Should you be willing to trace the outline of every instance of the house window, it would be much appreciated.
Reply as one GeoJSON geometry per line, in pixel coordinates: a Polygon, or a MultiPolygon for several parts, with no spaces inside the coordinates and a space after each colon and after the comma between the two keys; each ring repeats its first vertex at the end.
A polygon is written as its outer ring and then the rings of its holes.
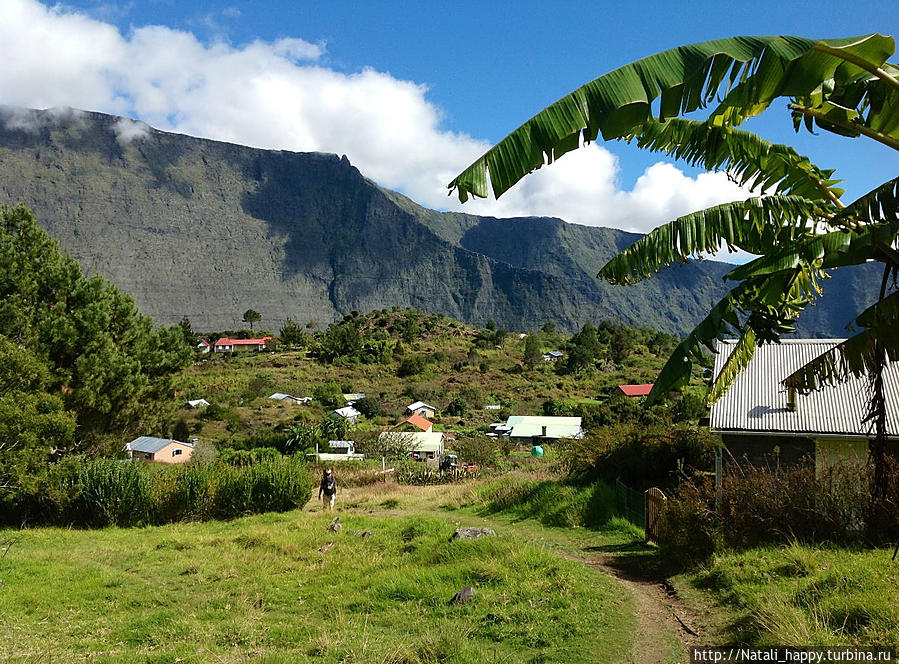
{"type": "Polygon", "coordinates": [[[176,449],[172,451],[172,456],[177,456],[182,455],[182,450],[180,449],[176,449]]]}

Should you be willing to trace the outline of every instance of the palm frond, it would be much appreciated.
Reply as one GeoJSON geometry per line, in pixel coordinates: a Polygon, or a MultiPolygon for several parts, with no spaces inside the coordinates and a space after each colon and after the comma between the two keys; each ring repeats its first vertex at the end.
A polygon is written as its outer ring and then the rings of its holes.
{"type": "Polygon", "coordinates": [[[663,152],[692,166],[702,166],[706,171],[725,170],[741,185],[760,192],[797,195],[809,199],[829,199],[836,202],[844,191],[834,187],[839,181],[832,179],[833,171],[819,168],[807,157],[799,154],[790,146],[770,143],[752,132],[689,119],[673,118],[663,121],[650,119],[623,138],[628,141],[635,141],[640,148],[656,152],[663,152]]]}
{"type": "Polygon", "coordinates": [[[831,218],[828,223],[834,226],[854,226],[860,223],[864,224],[891,221],[899,221],[899,177],[886,182],[852,202],[831,218]]]}
{"type": "Polygon", "coordinates": [[[740,327],[739,313],[735,303],[743,297],[748,287],[741,283],[717,303],[708,314],[674,350],[659,374],[646,401],[647,406],[656,403],[666,396],[669,392],[681,389],[689,383],[693,363],[701,361],[705,348],[714,353],[715,349],[714,342],[729,332],[738,331],[740,327]]]}
{"type": "Polygon", "coordinates": [[[740,337],[735,345],[733,350],[712,385],[707,398],[708,404],[712,404],[723,396],[735,380],[737,376],[749,363],[754,355],[756,346],[756,334],[750,327],[740,337]]]}
{"type": "Polygon", "coordinates": [[[879,362],[875,348],[876,342],[883,346],[889,361],[899,361],[899,336],[895,330],[895,322],[899,317],[899,290],[879,301],[864,311],[856,320],[858,326],[864,328],[861,332],[840,343],[797,370],[783,381],[785,386],[794,388],[801,393],[807,393],[828,385],[834,385],[847,379],[851,376],[860,377],[871,373],[876,370],[879,362]]]}
{"type": "Polygon", "coordinates": [[[820,41],[788,36],[738,37],[704,42],[672,49],[631,63],[597,78],[563,97],[520,126],[456,177],[448,186],[464,203],[470,195],[486,197],[488,176],[495,196],[499,197],[526,174],[578,147],[581,140],[593,141],[601,134],[606,141],[625,136],[651,117],[653,100],[659,99],[659,118],[674,117],[708,106],[723,89],[726,102],[736,106],[740,118],[764,108],[777,96],[806,96],[812,94],[822,81],[831,79],[838,70],[849,72],[848,62],[861,62],[869,67],[881,67],[895,48],[892,38],[873,34],[865,37],[820,41]],[[738,95],[727,94],[734,89],[740,90],[738,95]]]}
{"type": "Polygon", "coordinates": [[[773,275],[742,282],[712,308],[709,314],[675,349],[660,373],[646,403],[655,403],[669,392],[680,389],[689,383],[693,362],[701,360],[704,348],[716,353],[714,342],[730,334],[739,336],[738,348],[741,352],[729,359],[725,370],[718,376],[709,398],[719,398],[732,383],[737,374],[751,358],[753,351],[748,347],[776,341],[780,335],[794,332],[793,323],[810,301],[804,294],[798,273],[779,273],[773,275]]]}
{"type": "Polygon", "coordinates": [[[822,277],[825,269],[859,264],[871,260],[877,260],[892,252],[899,230],[899,222],[884,222],[853,229],[842,229],[801,239],[790,245],[782,245],[781,249],[755,259],[733,270],[726,275],[726,279],[739,280],[803,268],[815,270],[822,277]]]}
{"type": "Polygon", "coordinates": [[[688,214],[655,229],[618,254],[601,269],[598,276],[612,283],[621,284],[633,283],[651,275],[669,264],[686,262],[690,256],[718,251],[724,243],[729,249],[739,248],[750,253],[761,254],[768,250],[773,242],[791,243],[805,236],[821,214],[821,202],[790,195],[771,195],[723,204],[688,214]]]}

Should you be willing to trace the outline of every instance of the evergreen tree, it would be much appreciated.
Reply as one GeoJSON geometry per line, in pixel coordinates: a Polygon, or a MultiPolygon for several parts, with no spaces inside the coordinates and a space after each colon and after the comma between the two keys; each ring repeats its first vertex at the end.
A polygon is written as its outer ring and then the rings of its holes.
{"type": "Polygon", "coordinates": [[[533,369],[542,359],[542,355],[540,341],[536,334],[529,334],[526,338],[525,342],[524,355],[523,359],[524,363],[529,369],[533,369]]]}
{"type": "Polygon", "coordinates": [[[0,210],[0,334],[41,360],[49,372],[42,391],[60,395],[63,408],[76,416],[75,448],[86,448],[104,434],[135,428],[152,429],[158,424],[165,399],[171,396],[170,374],[189,363],[193,355],[178,325],[154,330],[151,319],[140,314],[132,298],[98,276],[85,277],[76,261],[60,252],[57,244],[36,222],[31,212],[22,206],[0,210]]]}
{"type": "Polygon", "coordinates": [[[302,327],[292,320],[288,318],[284,325],[280,328],[279,335],[280,341],[287,346],[294,347],[302,347],[306,345],[307,341],[307,336],[302,327]]]}
{"type": "Polygon", "coordinates": [[[249,309],[243,313],[242,322],[249,324],[252,332],[254,323],[258,322],[262,320],[262,315],[258,312],[252,309],[249,309]]]}

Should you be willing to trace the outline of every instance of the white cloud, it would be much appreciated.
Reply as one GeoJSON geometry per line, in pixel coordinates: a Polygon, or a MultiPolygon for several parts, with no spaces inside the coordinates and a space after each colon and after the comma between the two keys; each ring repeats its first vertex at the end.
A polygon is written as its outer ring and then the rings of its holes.
{"type": "MultiPolygon", "coordinates": [[[[649,168],[629,191],[619,188],[617,157],[598,144],[568,154],[557,163],[526,178],[501,198],[459,205],[455,198],[447,198],[445,185],[454,175],[490,146],[486,142],[442,129],[440,110],[427,100],[428,87],[369,69],[347,74],[319,65],[326,46],[292,37],[269,42],[259,40],[237,47],[222,42],[204,43],[191,33],[160,26],[138,27],[125,36],[114,26],[60,6],[48,7],[33,0],[3,0],[0,4],[0,43],[4,44],[5,67],[0,68],[0,103],[36,108],[69,106],[135,117],[161,129],[265,148],[344,153],[365,175],[428,206],[501,216],[526,215],[558,216],[573,222],[643,231],[693,209],[747,195],[720,174],[704,174],[692,179],[670,164],[659,163],[649,168]]],[[[133,125],[122,125],[121,141],[140,136],[133,125]]]]}
{"type": "Polygon", "coordinates": [[[134,140],[142,139],[150,135],[150,127],[145,123],[122,117],[114,124],[113,129],[117,140],[122,146],[126,145],[134,140]]]}

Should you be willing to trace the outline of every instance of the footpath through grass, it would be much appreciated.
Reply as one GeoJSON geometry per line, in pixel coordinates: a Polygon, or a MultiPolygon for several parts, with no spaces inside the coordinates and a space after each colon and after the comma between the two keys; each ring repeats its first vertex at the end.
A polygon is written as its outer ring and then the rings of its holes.
{"type": "Polygon", "coordinates": [[[461,512],[440,514],[438,492],[398,490],[398,495],[380,495],[377,489],[359,489],[342,497],[342,533],[328,532],[331,517],[310,506],[304,511],[248,517],[230,522],[186,523],[137,529],[68,530],[52,528],[0,532],[0,542],[8,549],[0,560],[0,661],[191,662],[633,662],[634,624],[632,596],[613,579],[552,553],[552,547],[568,546],[560,531],[530,524],[531,533],[517,533],[502,520],[493,522],[500,536],[469,541],[448,541],[457,521],[467,525],[484,519],[461,512]],[[462,586],[473,586],[478,593],[468,605],[450,606],[446,603],[462,586]],[[532,536],[539,530],[549,537],[545,545],[532,536]],[[364,538],[351,532],[371,529],[374,534],[364,538]]]}

